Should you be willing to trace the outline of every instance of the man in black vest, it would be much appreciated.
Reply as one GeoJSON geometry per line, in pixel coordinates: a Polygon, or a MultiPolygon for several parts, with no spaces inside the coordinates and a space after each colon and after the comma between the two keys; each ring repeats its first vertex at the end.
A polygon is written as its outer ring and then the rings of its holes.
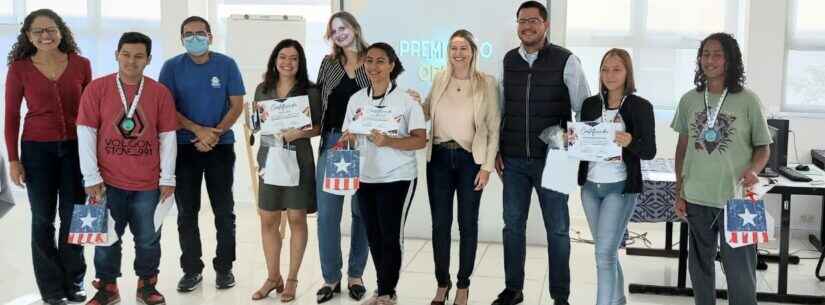
{"type": "Polygon", "coordinates": [[[527,1],[520,6],[517,12],[518,30],[521,46],[510,51],[505,55],[503,65],[503,105],[499,155],[496,164],[496,168],[503,181],[503,217],[505,224],[503,232],[506,289],[499,294],[493,305],[513,305],[523,302],[524,269],[526,246],[525,228],[531,202],[532,188],[537,192],[547,235],[549,266],[550,294],[556,305],[568,304],[570,280],[569,260],[570,252],[568,195],[541,188],[541,178],[547,154],[547,145],[538,138],[541,132],[549,127],[559,125],[564,127],[574,111],[578,112],[584,100],[590,92],[579,61],[570,51],[549,43],[546,36],[549,25],[546,7],[537,1],[527,1]]]}

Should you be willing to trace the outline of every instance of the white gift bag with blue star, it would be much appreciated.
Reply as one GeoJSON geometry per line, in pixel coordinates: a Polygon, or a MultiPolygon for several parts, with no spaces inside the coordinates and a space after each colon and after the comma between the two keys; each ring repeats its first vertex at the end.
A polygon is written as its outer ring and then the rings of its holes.
{"type": "Polygon", "coordinates": [[[324,170],[323,190],[328,193],[339,195],[353,195],[358,189],[360,185],[360,150],[339,147],[335,147],[327,151],[324,170]]]}
{"type": "Polygon", "coordinates": [[[119,239],[115,230],[115,223],[111,216],[106,204],[105,197],[101,202],[96,202],[90,198],[85,205],[74,205],[73,213],[67,242],[70,244],[83,245],[109,246],[115,243],[119,239]]]}
{"type": "Polygon", "coordinates": [[[735,198],[731,199],[727,202],[724,214],[725,224],[725,237],[726,241],[732,248],[736,248],[759,243],[766,243],[770,240],[772,235],[773,219],[766,213],[764,201],[760,198],[756,198],[754,193],[750,193],[744,198],[735,198]]]}

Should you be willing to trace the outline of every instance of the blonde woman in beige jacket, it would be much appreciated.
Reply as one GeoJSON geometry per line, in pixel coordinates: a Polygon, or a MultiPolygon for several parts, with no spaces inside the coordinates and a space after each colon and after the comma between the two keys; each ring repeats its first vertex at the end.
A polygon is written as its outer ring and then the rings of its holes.
{"type": "Polygon", "coordinates": [[[432,218],[432,240],[438,289],[431,304],[436,305],[445,304],[452,286],[449,272],[450,260],[451,230],[453,219],[453,197],[457,193],[460,240],[459,270],[457,277],[457,290],[453,304],[468,304],[470,277],[474,268],[477,244],[479,207],[482,191],[488,182],[494,164],[499,142],[500,109],[496,82],[494,78],[477,70],[478,49],[471,33],[466,30],[458,30],[450,38],[448,49],[448,62],[446,68],[435,76],[431,90],[424,103],[425,115],[433,124],[427,147],[427,174],[428,192],[432,218]]]}

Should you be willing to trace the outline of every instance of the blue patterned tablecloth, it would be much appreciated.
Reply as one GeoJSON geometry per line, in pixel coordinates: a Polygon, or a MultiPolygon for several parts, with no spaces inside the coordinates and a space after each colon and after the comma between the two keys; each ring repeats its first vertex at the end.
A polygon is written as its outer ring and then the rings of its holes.
{"type": "Polygon", "coordinates": [[[676,188],[674,166],[674,159],[655,159],[648,161],[642,161],[643,185],[643,192],[637,197],[637,205],[631,218],[631,222],[675,222],[679,220],[673,209],[673,204],[676,198],[675,190],[676,188]]]}

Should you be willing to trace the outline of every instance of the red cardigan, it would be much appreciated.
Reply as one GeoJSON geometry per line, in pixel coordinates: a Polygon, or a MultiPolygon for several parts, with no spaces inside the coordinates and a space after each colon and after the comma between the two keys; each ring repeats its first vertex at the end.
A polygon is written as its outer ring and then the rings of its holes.
{"type": "Polygon", "coordinates": [[[18,151],[21,108],[24,97],[28,110],[26,114],[22,140],[27,141],[60,141],[73,140],[77,139],[75,122],[77,116],[80,98],[83,90],[92,78],[90,60],[71,52],[68,56],[68,65],[62,75],[55,81],[50,80],[36,68],[30,58],[14,61],[9,67],[6,81],[5,102],[5,139],[7,147],[9,161],[19,161],[18,151]]]}

